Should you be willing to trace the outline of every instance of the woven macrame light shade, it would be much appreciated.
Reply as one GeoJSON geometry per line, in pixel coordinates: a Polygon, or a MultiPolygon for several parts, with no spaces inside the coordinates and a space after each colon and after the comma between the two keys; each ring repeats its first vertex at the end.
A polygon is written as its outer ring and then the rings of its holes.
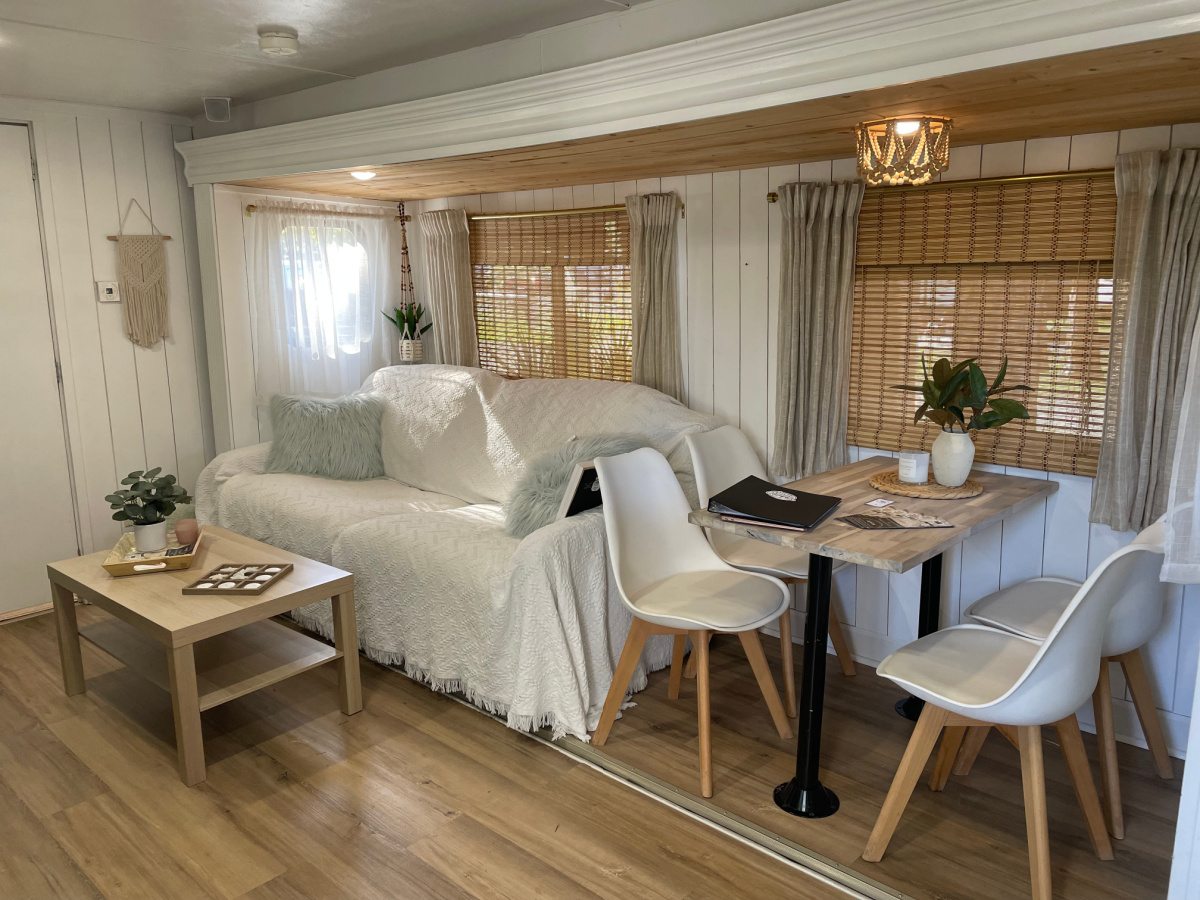
{"type": "Polygon", "coordinates": [[[862,123],[856,126],[858,175],[870,186],[911,184],[916,185],[927,183],[937,174],[947,169],[949,162],[949,134],[952,123],[950,119],[926,116],[889,119],[862,123]]]}

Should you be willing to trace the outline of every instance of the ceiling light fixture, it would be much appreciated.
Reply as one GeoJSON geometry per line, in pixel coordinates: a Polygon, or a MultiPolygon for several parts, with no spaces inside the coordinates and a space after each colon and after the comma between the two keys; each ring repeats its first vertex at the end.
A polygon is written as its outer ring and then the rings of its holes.
{"type": "Polygon", "coordinates": [[[258,33],[260,50],[267,55],[283,57],[296,54],[299,50],[298,33],[293,29],[281,26],[270,26],[260,29],[258,33]]]}
{"type": "Polygon", "coordinates": [[[895,118],[862,123],[856,126],[858,174],[869,185],[923,184],[931,181],[934,176],[948,168],[949,136],[952,120],[940,117],[923,116],[918,118],[895,118]]]}
{"type": "Polygon", "coordinates": [[[349,174],[354,178],[360,181],[367,181],[375,177],[376,173],[372,171],[353,171],[349,174]]]}

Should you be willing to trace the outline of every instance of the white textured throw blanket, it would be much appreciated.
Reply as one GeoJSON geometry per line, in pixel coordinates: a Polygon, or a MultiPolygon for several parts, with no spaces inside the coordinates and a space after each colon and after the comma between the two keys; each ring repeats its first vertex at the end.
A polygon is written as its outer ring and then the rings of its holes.
{"type": "MultiPolygon", "coordinates": [[[[557,737],[569,733],[584,739],[597,720],[631,620],[616,593],[600,511],[557,522],[519,541],[504,534],[502,504],[528,461],[576,436],[617,432],[640,434],[670,460],[694,503],[695,492],[685,433],[710,429],[718,423],[647,387],[570,379],[507,381],[483,371],[442,365],[381,369],[363,386],[387,398],[382,451],[388,478],[364,482],[340,482],[304,476],[262,474],[267,444],[219,455],[204,472],[197,487],[197,516],[211,522],[354,572],[360,644],[371,659],[402,666],[437,689],[459,691],[485,710],[505,715],[510,726],[524,731],[549,725],[557,737]]],[[[328,601],[295,611],[299,622],[328,636],[333,634],[328,601]]],[[[666,638],[651,641],[642,662],[649,671],[669,664],[670,644],[666,638]]],[[[632,689],[645,687],[645,671],[637,672],[632,689]]]]}

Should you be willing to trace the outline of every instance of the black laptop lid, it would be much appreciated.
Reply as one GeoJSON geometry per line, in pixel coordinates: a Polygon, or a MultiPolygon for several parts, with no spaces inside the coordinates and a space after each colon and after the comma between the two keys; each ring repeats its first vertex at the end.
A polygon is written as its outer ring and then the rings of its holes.
{"type": "Polygon", "coordinates": [[[840,498],[804,492],[782,487],[755,476],[750,476],[712,497],[708,508],[710,512],[743,517],[800,528],[812,528],[830,514],[840,503],[840,498]]]}

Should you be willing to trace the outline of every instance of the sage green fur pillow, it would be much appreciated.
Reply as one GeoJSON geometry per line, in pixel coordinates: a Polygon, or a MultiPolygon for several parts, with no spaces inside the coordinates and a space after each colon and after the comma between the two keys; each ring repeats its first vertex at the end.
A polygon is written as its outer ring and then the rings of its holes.
{"type": "Polygon", "coordinates": [[[278,395],[271,397],[270,406],[273,440],[266,464],[266,472],[313,475],[342,480],[363,480],[385,476],[381,450],[381,421],[386,402],[380,397],[368,394],[352,394],[333,399],[278,395]]]}
{"type": "Polygon", "coordinates": [[[536,530],[554,522],[569,480],[577,463],[592,461],[596,458],[619,455],[647,446],[645,439],[633,434],[598,434],[572,440],[555,450],[550,451],[531,461],[512,492],[505,507],[505,530],[511,537],[524,538],[536,530]]]}

